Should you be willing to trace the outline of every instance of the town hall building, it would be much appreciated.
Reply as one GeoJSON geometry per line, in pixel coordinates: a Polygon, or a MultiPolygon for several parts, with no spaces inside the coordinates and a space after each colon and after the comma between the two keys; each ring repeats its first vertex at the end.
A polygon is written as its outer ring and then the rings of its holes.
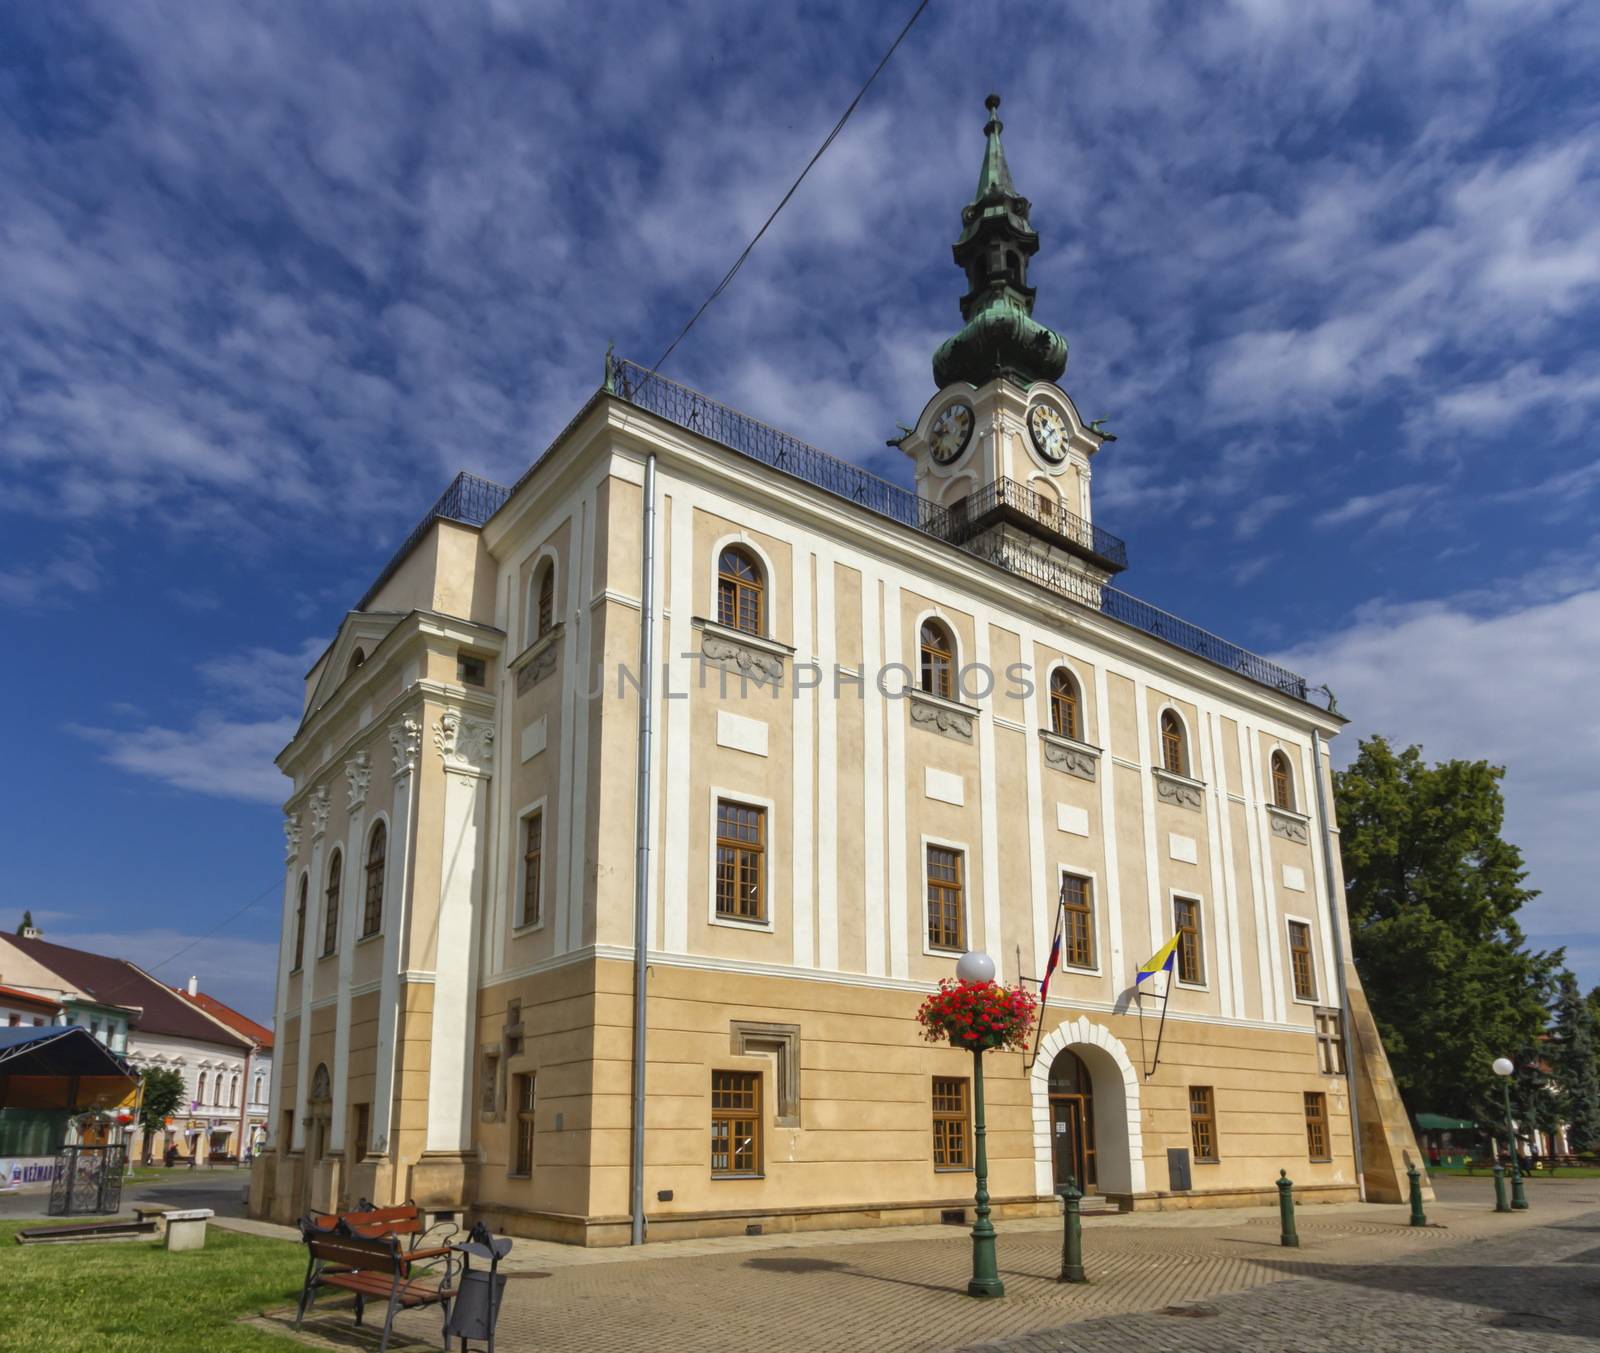
{"type": "Polygon", "coordinates": [[[989,1187],[998,1216],[1057,1212],[1054,1188],[1069,1176],[1110,1205],[1129,1209],[1261,1203],[1286,1169],[1304,1200],[1399,1199],[1411,1136],[1349,955],[1327,745],[1343,724],[1295,674],[1120,590],[1129,550],[1094,514],[1092,465],[1111,437],[1083,419],[1064,385],[1067,341],[1035,319],[1029,264],[1040,244],[1003,153],[997,98],[990,101],[980,177],[955,241],[963,325],[933,356],[935,392],[898,445],[915,488],[883,480],[644,368],[607,358],[604,384],[513,487],[461,475],[422,521],[307,673],[302,723],[278,762],[290,781],[269,1145],[253,1172],[252,1211],[282,1220],[366,1198],[460,1211],[502,1230],[595,1245],[716,1233],[934,1221],[971,1208],[974,1158],[971,1056],[920,1040],[916,1008],[967,949],[987,952],[1004,981],[1037,983],[1062,936],[1037,1051],[986,1057],[989,1187]],[[1176,934],[1173,974],[1136,987],[1135,969],[1176,934]]]}

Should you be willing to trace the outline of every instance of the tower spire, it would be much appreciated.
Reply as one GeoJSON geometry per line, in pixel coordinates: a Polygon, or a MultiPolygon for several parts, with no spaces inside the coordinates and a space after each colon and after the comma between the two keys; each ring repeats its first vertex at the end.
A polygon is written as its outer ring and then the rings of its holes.
{"type": "Polygon", "coordinates": [[[1055,380],[1063,373],[1068,355],[1065,338],[1032,319],[1035,291],[1027,282],[1027,267],[1040,242],[1029,220],[1030,202],[1016,190],[1001,142],[1000,96],[991,93],[985,102],[988,115],[984,129],[986,143],[976,193],[962,212],[963,229],[953,248],[954,261],[967,273],[969,288],[960,305],[965,327],[937,350],[933,364],[935,381],[941,388],[960,380],[979,386],[1000,375],[1022,385],[1055,380]]]}

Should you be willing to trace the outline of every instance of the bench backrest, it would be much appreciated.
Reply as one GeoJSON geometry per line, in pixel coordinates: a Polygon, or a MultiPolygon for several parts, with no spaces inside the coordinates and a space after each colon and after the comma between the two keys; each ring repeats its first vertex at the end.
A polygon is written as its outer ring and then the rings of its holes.
{"type": "Polygon", "coordinates": [[[395,1274],[402,1270],[404,1256],[393,1237],[372,1237],[310,1231],[306,1233],[306,1242],[314,1258],[329,1263],[361,1271],[395,1274]]]}
{"type": "Polygon", "coordinates": [[[420,1208],[413,1203],[394,1207],[337,1213],[312,1212],[307,1215],[317,1230],[330,1233],[336,1230],[341,1224],[358,1235],[373,1237],[385,1235],[410,1235],[421,1234],[424,1228],[420,1208]]]}

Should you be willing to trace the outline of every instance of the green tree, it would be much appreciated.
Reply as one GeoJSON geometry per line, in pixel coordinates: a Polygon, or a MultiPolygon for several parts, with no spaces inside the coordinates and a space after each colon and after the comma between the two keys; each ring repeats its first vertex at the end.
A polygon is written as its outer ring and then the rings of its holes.
{"type": "Polygon", "coordinates": [[[1535,893],[1525,887],[1521,852],[1503,839],[1502,769],[1481,761],[1452,760],[1429,766],[1416,745],[1397,754],[1383,737],[1363,741],[1351,766],[1334,777],[1354,957],[1399,1085],[1411,1109],[1467,1117],[1502,1118],[1502,1093],[1491,1066],[1498,1055],[1519,1059],[1546,1028],[1554,974],[1562,955],[1528,952],[1514,915],[1535,893]]]}
{"type": "Polygon", "coordinates": [[[162,1068],[149,1068],[143,1073],[139,1120],[146,1134],[144,1158],[149,1161],[151,1141],[163,1130],[166,1118],[174,1114],[187,1098],[187,1087],[182,1075],[178,1071],[162,1068]]]}
{"type": "Polygon", "coordinates": [[[31,910],[25,910],[23,914],[22,919],[15,933],[19,936],[23,935],[29,930],[33,928],[33,922],[31,914],[31,910]]]}
{"type": "Polygon", "coordinates": [[[1600,1030],[1591,1004],[1580,993],[1576,977],[1568,970],[1560,974],[1555,1003],[1553,1037],[1548,1046],[1548,1057],[1560,1116],[1569,1126],[1569,1142],[1574,1152],[1600,1151],[1600,1059],[1600,1030]]]}

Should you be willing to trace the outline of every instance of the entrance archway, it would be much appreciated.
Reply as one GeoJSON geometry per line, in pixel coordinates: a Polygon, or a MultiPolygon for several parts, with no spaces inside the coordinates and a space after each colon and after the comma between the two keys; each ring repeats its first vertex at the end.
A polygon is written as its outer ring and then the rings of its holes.
{"type": "Polygon", "coordinates": [[[1138,1073],[1121,1042],[1102,1026],[1082,1017],[1056,1027],[1044,1036],[1031,1071],[1037,1194],[1048,1197],[1055,1189],[1057,1167],[1056,1136],[1072,1137],[1071,1118],[1064,1133],[1055,1131],[1063,1115],[1081,1114],[1080,1146],[1067,1144],[1065,1161],[1083,1168],[1087,1176],[1091,1149],[1094,1187],[1102,1194],[1143,1193],[1145,1184],[1138,1073]],[[1061,1053],[1071,1050],[1072,1059],[1058,1062],[1061,1053]],[[1060,1088],[1052,1096],[1052,1079],[1060,1088]]]}
{"type": "Polygon", "coordinates": [[[1052,1187],[1060,1187],[1071,1177],[1085,1193],[1098,1192],[1094,1122],[1093,1082],[1087,1066],[1071,1048],[1063,1048],[1053,1059],[1049,1073],[1050,1128],[1052,1157],[1052,1187]]]}
{"type": "Polygon", "coordinates": [[[316,1186],[317,1168],[327,1151],[331,1117],[331,1084],[326,1064],[318,1064],[308,1093],[302,1183],[302,1208],[317,1207],[316,1186]]]}

